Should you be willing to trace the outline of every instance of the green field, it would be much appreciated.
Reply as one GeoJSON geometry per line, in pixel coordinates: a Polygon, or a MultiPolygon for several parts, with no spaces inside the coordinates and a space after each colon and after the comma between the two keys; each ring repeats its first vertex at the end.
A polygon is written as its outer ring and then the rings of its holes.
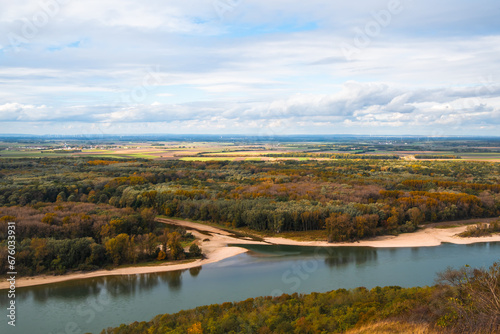
{"type": "Polygon", "coordinates": [[[72,156],[72,153],[43,153],[40,151],[9,151],[3,150],[5,151],[0,151],[0,158],[34,158],[41,157],[39,158],[58,157],[68,157],[72,156]]]}
{"type": "Polygon", "coordinates": [[[228,158],[224,157],[184,157],[179,159],[179,160],[186,161],[234,161],[235,159],[236,158],[226,157],[228,158]]]}
{"type": "Polygon", "coordinates": [[[160,157],[158,156],[149,154],[146,152],[143,152],[139,153],[125,154],[121,154],[119,155],[126,156],[132,158],[152,159],[156,159],[160,157]]]}
{"type": "Polygon", "coordinates": [[[494,160],[499,161],[500,159],[500,153],[465,153],[461,154],[457,154],[460,155],[462,159],[471,160],[494,160]]]}
{"type": "Polygon", "coordinates": [[[98,159],[101,158],[122,159],[128,159],[132,158],[130,156],[121,154],[122,155],[114,154],[90,154],[88,155],[84,155],[84,157],[89,157],[98,159]]]}

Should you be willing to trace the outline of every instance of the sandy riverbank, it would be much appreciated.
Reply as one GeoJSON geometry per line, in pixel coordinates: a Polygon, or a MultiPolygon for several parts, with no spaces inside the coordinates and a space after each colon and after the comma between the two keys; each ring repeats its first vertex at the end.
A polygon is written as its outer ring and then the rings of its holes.
{"type": "Polygon", "coordinates": [[[303,242],[291,240],[283,238],[266,238],[266,241],[276,244],[287,245],[314,246],[362,246],[380,248],[403,247],[423,247],[438,246],[442,243],[465,244],[469,244],[481,242],[500,242],[500,235],[495,235],[490,237],[470,238],[461,238],[456,235],[466,230],[467,226],[456,227],[443,229],[437,228],[425,228],[413,233],[407,233],[396,236],[381,236],[371,239],[363,240],[353,243],[330,243],[318,241],[312,242],[303,242]]]}
{"type": "MultiPolygon", "coordinates": [[[[185,263],[154,266],[131,267],[108,270],[102,270],[86,273],[76,273],[58,276],[46,275],[22,278],[17,277],[16,287],[22,287],[53,283],[71,280],[104,276],[140,274],[188,269],[216,262],[246,252],[246,248],[236,247],[227,247],[228,244],[272,244],[306,246],[362,246],[382,248],[391,247],[422,247],[437,246],[444,242],[459,244],[468,244],[480,242],[500,242],[500,235],[477,238],[460,238],[455,235],[466,230],[466,225],[444,229],[431,226],[413,233],[402,234],[397,236],[383,236],[354,243],[330,243],[322,241],[305,242],[276,237],[265,238],[264,242],[236,238],[228,232],[214,227],[192,222],[164,219],[159,219],[160,222],[187,227],[193,235],[200,240],[200,244],[206,258],[185,263]]],[[[0,289],[8,288],[8,282],[0,282],[0,289]]],[[[491,219],[477,219],[473,221],[491,221],[491,219]]],[[[447,223],[464,224],[468,221],[447,223]]]]}

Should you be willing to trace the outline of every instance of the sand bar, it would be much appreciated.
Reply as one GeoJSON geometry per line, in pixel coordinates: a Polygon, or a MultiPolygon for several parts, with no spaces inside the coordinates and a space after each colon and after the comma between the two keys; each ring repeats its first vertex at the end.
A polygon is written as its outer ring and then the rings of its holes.
{"type": "MultiPolygon", "coordinates": [[[[480,242],[500,242],[500,235],[494,235],[490,237],[470,238],[462,238],[455,236],[467,229],[466,223],[475,222],[490,222],[497,219],[476,219],[468,221],[451,222],[445,223],[449,225],[462,224],[461,226],[445,228],[438,228],[438,224],[432,224],[413,233],[407,233],[396,236],[382,236],[353,243],[329,243],[325,241],[315,241],[307,242],[275,237],[266,238],[262,241],[256,241],[233,237],[231,233],[215,227],[193,222],[165,219],[159,218],[158,221],[187,228],[200,242],[205,258],[183,263],[152,266],[131,267],[108,270],[103,270],[81,273],[73,273],[59,276],[49,275],[42,275],[31,277],[17,277],[16,287],[22,287],[54,283],[71,280],[105,276],[141,274],[189,269],[215,262],[246,252],[247,249],[239,247],[228,247],[227,244],[269,244],[330,247],[335,246],[362,246],[382,248],[393,247],[424,247],[437,246],[444,242],[458,244],[468,244],[480,242]]],[[[8,281],[0,282],[0,289],[8,289],[8,281]]]]}

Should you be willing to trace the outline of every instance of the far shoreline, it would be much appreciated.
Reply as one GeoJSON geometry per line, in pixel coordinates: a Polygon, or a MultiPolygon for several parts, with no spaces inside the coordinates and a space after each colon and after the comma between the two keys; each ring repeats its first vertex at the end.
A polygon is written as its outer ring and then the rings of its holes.
{"type": "MultiPolygon", "coordinates": [[[[58,276],[52,275],[43,275],[28,277],[16,277],[16,288],[50,284],[73,280],[108,276],[156,273],[190,269],[217,262],[249,251],[243,247],[227,246],[231,244],[288,245],[295,246],[332,247],[364,247],[387,248],[422,247],[435,247],[443,243],[464,244],[469,244],[489,242],[500,242],[500,234],[487,237],[471,238],[462,238],[455,235],[467,230],[467,222],[490,222],[498,218],[482,219],[476,219],[459,222],[448,222],[441,225],[461,224],[461,226],[446,228],[438,228],[434,226],[427,226],[415,232],[402,234],[395,236],[382,236],[350,243],[329,243],[325,241],[298,241],[277,237],[267,237],[262,241],[256,241],[232,237],[230,232],[211,226],[193,222],[158,218],[159,222],[186,227],[194,230],[190,231],[200,242],[205,258],[186,263],[158,265],[154,266],[137,266],[107,270],[101,269],[93,272],[73,273],[58,276]],[[210,237],[196,230],[210,233],[210,237]]],[[[0,290],[9,289],[9,284],[5,279],[0,285],[0,290]]]]}

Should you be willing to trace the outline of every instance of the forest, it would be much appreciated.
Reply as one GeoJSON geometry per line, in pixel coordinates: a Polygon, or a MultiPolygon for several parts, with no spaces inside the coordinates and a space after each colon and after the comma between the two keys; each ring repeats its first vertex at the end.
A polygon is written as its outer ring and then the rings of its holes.
{"type": "Polygon", "coordinates": [[[362,287],[351,290],[340,289],[324,293],[299,294],[252,298],[239,302],[205,306],[172,314],[159,315],[147,322],[135,322],[131,324],[103,330],[100,334],[169,333],[298,333],[302,334],[313,333],[441,333],[497,333],[500,329],[500,264],[495,263],[488,269],[473,269],[466,267],[459,269],[448,269],[438,275],[437,284],[431,287],[402,288],[397,286],[377,287],[370,290],[362,287]],[[374,331],[381,326],[385,331],[374,331]],[[369,327],[368,331],[356,330],[369,327]]]}
{"type": "MultiPolygon", "coordinates": [[[[19,266],[24,274],[35,274],[47,271],[61,273],[71,269],[88,269],[154,260],[176,260],[201,254],[197,244],[185,255],[183,250],[195,241],[184,231],[169,231],[153,221],[157,215],[210,222],[231,227],[277,234],[289,231],[317,231],[328,241],[354,241],[379,235],[412,232],[423,224],[442,221],[500,216],[500,164],[491,162],[453,161],[407,161],[399,159],[347,159],[252,161],[196,161],[69,157],[51,158],[0,159],[0,237],[6,241],[7,221],[16,221],[18,233],[19,266]]],[[[4,241],[0,246],[0,254],[6,252],[7,246],[4,241]]]]}
{"type": "MultiPolygon", "coordinates": [[[[181,260],[187,258],[196,258],[201,256],[201,250],[190,233],[181,228],[172,230],[154,221],[156,214],[153,209],[146,208],[139,211],[128,208],[120,209],[104,204],[82,203],[53,203],[38,203],[32,206],[15,206],[1,208],[2,216],[0,220],[0,239],[7,240],[7,221],[16,221],[16,264],[17,272],[23,275],[34,275],[44,273],[62,274],[72,270],[93,270],[143,262],[174,260],[181,260]],[[189,253],[183,250],[189,244],[189,253]]],[[[0,247],[0,274],[7,273],[7,247],[0,247]]]]}

